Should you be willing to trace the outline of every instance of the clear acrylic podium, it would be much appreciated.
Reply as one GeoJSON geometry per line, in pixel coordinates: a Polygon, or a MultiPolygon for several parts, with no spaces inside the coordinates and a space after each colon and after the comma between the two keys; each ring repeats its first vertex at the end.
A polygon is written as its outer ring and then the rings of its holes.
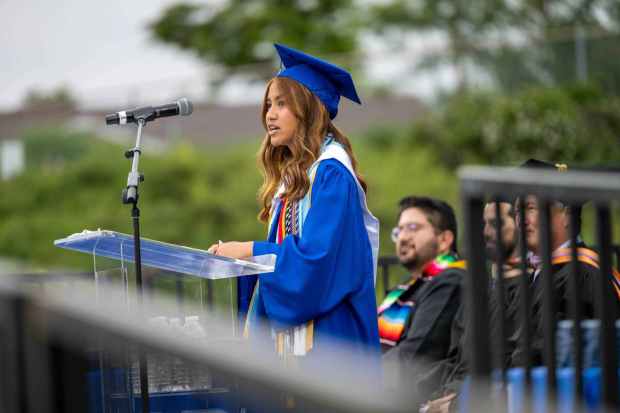
{"type": "MultiPolygon", "coordinates": [[[[178,308],[166,311],[157,302],[157,297],[147,294],[141,311],[145,316],[145,322],[160,331],[165,330],[176,336],[190,336],[208,345],[209,340],[217,340],[236,336],[237,315],[235,309],[234,292],[234,278],[242,276],[274,272],[275,255],[267,255],[241,260],[213,255],[203,250],[141,238],[141,259],[146,289],[151,290],[153,282],[166,291],[176,291],[178,308]],[[213,313],[213,298],[223,301],[227,311],[216,314],[230,320],[232,334],[214,332],[208,316],[213,313]],[[199,296],[202,310],[188,313],[189,307],[182,297],[187,293],[199,296]]],[[[93,257],[95,282],[98,300],[105,299],[106,289],[112,279],[122,283],[126,292],[125,296],[128,312],[135,308],[135,294],[130,293],[132,284],[129,279],[134,260],[134,247],[133,236],[112,231],[98,230],[78,233],[54,241],[54,245],[60,248],[86,253],[93,257]]],[[[162,353],[148,353],[149,396],[152,401],[208,401],[210,396],[226,394],[228,385],[217,381],[209,372],[198,371],[162,353]]],[[[105,348],[96,349],[99,358],[98,367],[90,379],[95,401],[90,410],[94,412],[137,412],[140,392],[139,377],[137,373],[137,355],[135,349],[128,348],[126,360],[114,361],[107,359],[105,348]]]]}
{"type": "MultiPolygon", "coordinates": [[[[141,255],[142,265],[183,274],[192,275],[208,279],[215,279],[237,277],[246,275],[273,272],[275,260],[275,255],[268,255],[253,257],[248,260],[233,259],[214,255],[202,250],[141,238],[141,255]]],[[[54,241],[54,245],[58,247],[82,252],[96,256],[109,258],[123,262],[134,262],[134,245],[132,236],[112,231],[102,230],[95,231],[85,231],[54,241]]]]}

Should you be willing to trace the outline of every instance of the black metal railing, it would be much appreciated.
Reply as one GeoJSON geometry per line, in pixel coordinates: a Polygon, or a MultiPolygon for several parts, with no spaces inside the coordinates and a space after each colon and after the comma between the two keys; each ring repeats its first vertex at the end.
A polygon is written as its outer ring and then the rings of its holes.
{"type": "MultiPolygon", "coordinates": [[[[559,404],[556,371],[556,333],[560,316],[572,320],[572,349],[574,380],[572,393],[574,412],[583,409],[584,334],[581,327],[584,316],[597,318],[600,323],[600,337],[601,395],[602,409],[616,411],[620,406],[618,398],[618,358],[614,326],[616,299],[611,281],[613,257],[620,258],[620,247],[612,245],[611,209],[614,201],[620,200],[620,177],[616,174],[592,172],[569,172],[479,167],[466,167],[459,171],[464,219],[465,248],[468,268],[465,290],[465,301],[468,327],[471,331],[467,347],[471,379],[469,398],[470,411],[488,411],[497,409],[497,405],[489,405],[493,369],[501,371],[504,388],[508,385],[504,367],[521,367],[524,371],[524,411],[530,411],[532,407],[532,368],[541,363],[533,358],[533,345],[541,329],[543,343],[542,366],[546,367],[546,411],[553,411],[559,404]],[[521,276],[519,348],[522,354],[517,366],[508,364],[502,357],[489,358],[499,349],[493,347],[489,331],[498,331],[490,326],[489,291],[496,293],[500,309],[505,306],[501,276],[497,281],[498,289],[488,289],[491,281],[487,268],[482,231],[483,226],[482,215],[484,205],[490,201],[501,199],[516,199],[519,204],[528,196],[536,196],[539,212],[539,242],[542,261],[542,270],[539,275],[543,290],[541,320],[532,319],[532,278],[521,276]],[[557,308],[559,287],[552,271],[551,204],[558,201],[570,208],[571,271],[566,288],[568,304],[565,309],[557,308]],[[577,244],[580,227],[577,211],[584,202],[592,202],[596,214],[595,242],[599,257],[600,274],[595,283],[596,290],[587,293],[578,283],[577,244]],[[594,305],[594,314],[585,313],[584,294],[591,294],[594,305]],[[534,323],[542,323],[539,332],[531,330],[534,323]]],[[[525,238],[525,226],[521,225],[520,247],[522,274],[527,274],[525,238]]],[[[525,207],[518,209],[517,220],[525,223],[525,207]]],[[[500,325],[504,324],[504,315],[500,313],[497,318],[500,325]]],[[[502,267],[502,255],[498,253],[498,268],[502,267]]],[[[506,341],[504,336],[497,345],[501,348],[506,341]]],[[[496,228],[499,240],[500,228],[496,228]]]]}
{"type": "MultiPolygon", "coordinates": [[[[209,337],[206,341],[189,341],[176,334],[167,334],[151,327],[138,307],[127,309],[126,291],[120,286],[107,286],[105,297],[98,296],[96,290],[81,283],[66,282],[66,288],[50,288],[44,292],[37,288],[26,288],[17,279],[0,278],[0,411],[8,413],[61,412],[139,412],[139,398],[131,391],[131,383],[123,383],[128,390],[104,399],[101,394],[120,379],[127,381],[128,370],[109,370],[107,378],[93,380],[93,374],[98,375],[101,365],[92,357],[105,350],[105,357],[114,360],[125,360],[128,349],[140,349],[147,354],[164,354],[195,368],[203,368],[220,383],[205,391],[186,391],[182,393],[195,400],[202,400],[203,410],[215,407],[215,397],[228,397],[223,411],[239,411],[240,407],[253,407],[263,411],[276,411],[283,406],[283,400],[296,403],[297,411],[320,412],[405,412],[411,407],[397,393],[383,394],[377,385],[362,381],[357,367],[338,355],[338,362],[307,369],[297,369],[269,357],[267,351],[260,351],[229,334],[229,319],[214,316],[206,321],[209,337]]],[[[176,311],[177,304],[174,296],[170,299],[161,298],[150,304],[164,314],[176,311]]],[[[200,311],[200,307],[192,308],[192,303],[184,303],[188,311],[200,311]]],[[[153,406],[160,394],[152,394],[153,406]]],[[[346,356],[346,348],[340,354],[346,356]]]]}
{"type": "Polygon", "coordinates": [[[381,275],[382,284],[381,287],[383,296],[386,295],[390,288],[394,286],[390,277],[392,268],[396,266],[400,266],[399,259],[395,256],[382,256],[378,258],[378,271],[381,275]]]}

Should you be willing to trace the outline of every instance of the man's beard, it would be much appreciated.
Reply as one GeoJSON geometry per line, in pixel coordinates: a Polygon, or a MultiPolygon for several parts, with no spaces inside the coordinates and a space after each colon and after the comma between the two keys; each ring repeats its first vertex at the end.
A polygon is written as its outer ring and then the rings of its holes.
{"type": "Polygon", "coordinates": [[[435,258],[438,253],[438,246],[436,242],[420,250],[417,250],[415,255],[411,258],[401,259],[399,258],[400,264],[408,270],[411,271],[420,269],[435,258]]]}
{"type": "Polygon", "coordinates": [[[404,260],[400,260],[400,264],[408,270],[410,271],[418,268],[419,266],[419,260],[418,256],[415,257],[410,259],[404,260]]]}
{"type": "MultiPolygon", "coordinates": [[[[485,243],[485,250],[488,261],[489,260],[495,261],[497,258],[499,252],[497,247],[497,243],[492,242],[490,247],[488,243],[485,243]]],[[[502,253],[502,259],[505,260],[513,255],[515,251],[517,246],[517,242],[514,242],[507,246],[503,244],[502,253]]]]}

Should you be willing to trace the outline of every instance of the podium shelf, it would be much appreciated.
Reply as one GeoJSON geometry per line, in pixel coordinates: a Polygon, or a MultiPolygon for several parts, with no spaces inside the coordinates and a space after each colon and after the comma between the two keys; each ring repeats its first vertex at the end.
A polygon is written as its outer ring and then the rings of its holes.
{"type": "MultiPolygon", "coordinates": [[[[216,279],[236,277],[247,275],[273,272],[276,256],[272,254],[252,257],[247,260],[242,260],[214,255],[202,250],[158,241],[145,238],[140,238],[141,262],[145,266],[196,276],[208,279],[216,279]]],[[[92,231],[86,230],[54,241],[54,245],[60,248],[72,250],[126,262],[134,262],[134,247],[133,236],[108,230],[100,230],[92,231]]]]}

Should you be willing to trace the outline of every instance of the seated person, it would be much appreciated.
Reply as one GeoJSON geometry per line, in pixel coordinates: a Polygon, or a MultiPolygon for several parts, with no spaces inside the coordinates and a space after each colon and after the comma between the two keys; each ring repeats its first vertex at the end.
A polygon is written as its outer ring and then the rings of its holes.
{"type": "MultiPolygon", "coordinates": [[[[571,210],[568,206],[556,200],[550,207],[551,259],[551,275],[553,277],[555,320],[570,319],[570,290],[568,280],[572,273],[571,263],[570,212],[578,214],[578,227],[581,222],[581,210],[579,206],[571,210]]],[[[528,251],[528,264],[530,281],[529,290],[532,305],[531,310],[530,327],[532,334],[530,360],[534,366],[543,364],[543,343],[544,335],[542,318],[543,288],[540,252],[540,241],[539,210],[536,197],[528,196],[521,202],[525,212],[525,222],[516,221],[518,226],[524,225],[526,234],[525,245],[528,251]]],[[[436,412],[445,411],[452,404],[461,382],[467,370],[464,344],[466,340],[467,329],[463,322],[463,318],[457,315],[453,330],[451,354],[454,358],[445,369],[440,392],[435,394],[436,399],[425,406],[427,412],[436,412]]],[[[579,235],[577,241],[578,254],[577,283],[581,296],[581,309],[583,318],[595,318],[594,305],[594,295],[598,278],[602,275],[599,270],[598,254],[587,247],[579,235]]],[[[515,294],[506,300],[505,317],[506,333],[508,337],[507,351],[504,362],[507,367],[523,366],[528,358],[522,342],[522,326],[518,309],[519,304],[518,289],[514,288],[515,294]]],[[[522,167],[543,168],[560,171],[567,170],[565,165],[557,166],[537,160],[529,160],[522,167]]],[[[615,301],[613,308],[608,308],[617,318],[620,313],[620,301],[615,301]]],[[[496,317],[497,313],[491,300],[492,317],[496,317]]],[[[520,217],[517,209],[515,216],[520,217]]],[[[609,275],[610,282],[614,279],[609,275]]]]}
{"type": "Polygon", "coordinates": [[[457,233],[456,219],[452,208],[445,202],[433,198],[409,196],[401,200],[399,206],[398,226],[391,232],[400,263],[409,271],[403,282],[390,291],[379,307],[379,331],[386,371],[385,377],[389,388],[394,382],[406,386],[421,394],[427,390],[417,388],[419,379],[424,376],[429,365],[446,357],[450,342],[450,327],[460,302],[462,278],[464,274],[464,263],[457,255],[456,241],[457,233]]]}
{"type": "MultiPolygon", "coordinates": [[[[581,205],[572,208],[560,201],[556,201],[551,204],[550,213],[551,253],[551,276],[553,277],[555,320],[569,319],[571,317],[570,302],[571,293],[568,281],[572,274],[571,262],[570,213],[578,214],[577,257],[578,261],[577,278],[577,286],[581,296],[580,304],[582,319],[595,318],[595,295],[598,278],[602,276],[599,269],[598,254],[587,247],[579,234],[581,225],[581,205]]],[[[531,324],[532,338],[530,359],[533,365],[542,365],[543,343],[544,336],[542,318],[543,291],[541,249],[540,241],[539,212],[537,198],[528,195],[522,202],[525,213],[524,223],[517,222],[525,227],[526,233],[525,243],[528,250],[528,260],[533,270],[530,292],[532,296],[532,313],[531,324]]],[[[530,159],[522,166],[532,168],[541,168],[562,171],[567,169],[566,164],[554,165],[546,162],[530,159]]],[[[517,345],[510,361],[510,366],[519,366],[525,364],[526,356],[523,346],[517,345]]],[[[613,308],[607,309],[617,318],[620,314],[620,300],[615,300],[613,308]]],[[[520,331],[508,340],[520,342],[520,331]]],[[[608,278],[611,283],[613,276],[609,273],[608,278]]]]}
{"type": "MultiPolygon", "coordinates": [[[[497,243],[497,223],[495,202],[490,202],[485,205],[483,212],[484,228],[483,232],[486,256],[490,262],[491,274],[493,280],[492,287],[497,286],[498,269],[496,265],[497,254],[502,253],[503,261],[502,275],[504,279],[505,303],[504,318],[504,334],[509,336],[515,333],[518,326],[515,322],[518,313],[519,303],[518,299],[519,277],[521,273],[518,243],[518,234],[515,216],[515,208],[511,202],[499,202],[499,223],[501,227],[501,249],[497,243]]],[[[447,358],[435,364],[429,376],[440,376],[440,388],[431,396],[435,399],[424,406],[428,412],[447,412],[453,403],[467,373],[467,367],[465,349],[465,337],[464,306],[460,305],[452,325],[450,347],[447,358]]],[[[491,288],[491,310],[494,320],[491,324],[496,330],[499,322],[497,318],[498,312],[495,288],[491,288]]],[[[504,358],[508,358],[514,349],[506,345],[504,358]]],[[[497,338],[498,334],[492,334],[492,338],[497,338]]]]}

